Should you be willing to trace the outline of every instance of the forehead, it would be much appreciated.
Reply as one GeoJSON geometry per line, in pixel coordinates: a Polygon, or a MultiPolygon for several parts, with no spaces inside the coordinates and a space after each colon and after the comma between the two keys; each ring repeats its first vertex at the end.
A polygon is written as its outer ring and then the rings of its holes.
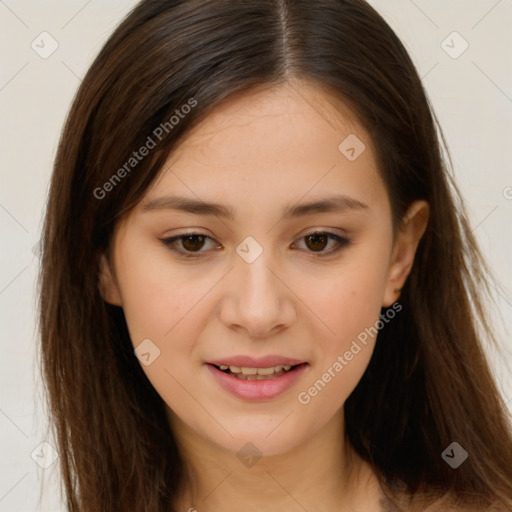
{"type": "Polygon", "coordinates": [[[367,133],[359,122],[355,113],[338,98],[334,97],[327,89],[304,82],[295,82],[276,85],[262,85],[230,97],[218,106],[197,126],[185,137],[174,151],[168,163],[176,162],[179,158],[192,156],[191,149],[196,159],[205,154],[220,160],[237,158],[233,165],[247,160],[249,156],[257,157],[258,161],[275,160],[276,153],[299,159],[305,154],[310,155],[314,145],[320,150],[330,146],[331,153],[338,154],[338,140],[342,135],[358,134],[361,139],[368,139],[367,133]],[[307,140],[308,144],[298,144],[307,140]]]}
{"type": "Polygon", "coordinates": [[[261,209],[295,200],[319,198],[332,193],[345,194],[366,203],[381,199],[384,189],[376,164],[372,141],[352,110],[324,89],[309,84],[297,82],[271,86],[262,86],[231,97],[216,108],[185,137],[169,157],[165,165],[143,200],[144,205],[164,194],[180,194],[195,199],[232,204],[241,204],[246,208],[261,209]]]}

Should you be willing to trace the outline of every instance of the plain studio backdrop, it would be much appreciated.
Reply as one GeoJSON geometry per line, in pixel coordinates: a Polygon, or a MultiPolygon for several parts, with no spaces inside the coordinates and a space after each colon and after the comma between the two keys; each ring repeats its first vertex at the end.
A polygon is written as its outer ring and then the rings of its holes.
{"type": "MultiPolygon", "coordinates": [[[[0,190],[1,259],[0,276],[1,357],[0,362],[0,510],[8,512],[46,511],[59,512],[65,510],[57,494],[58,462],[52,439],[43,438],[46,424],[41,401],[41,383],[36,365],[35,286],[38,268],[37,252],[44,205],[60,132],[74,94],[91,62],[115,27],[137,2],[130,0],[0,0],[1,67],[0,72],[1,181],[0,190]],[[45,498],[38,504],[39,490],[44,479],[45,498]]],[[[512,75],[510,59],[512,44],[512,0],[371,0],[371,4],[382,14],[404,43],[416,64],[446,137],[453,159],[455,175],[467,205],[471,226],[501,287],[494,292],[498,306],[490,312],[498,329],[501,353],[486,348],[504,398],[512,410],[512,381],[509,368],[512,364],[512,286],[511,265],[512,176],[510,163],[512,134],[512,75]]]]}

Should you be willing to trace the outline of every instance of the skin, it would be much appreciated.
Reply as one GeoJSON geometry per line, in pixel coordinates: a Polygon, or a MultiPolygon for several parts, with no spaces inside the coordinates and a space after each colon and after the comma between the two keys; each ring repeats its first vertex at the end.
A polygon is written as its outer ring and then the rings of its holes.
{"type": "Polygon", "coordinates": [[[105,301],[123,307],[134,348],[147,338],[161,351],[159,356],[143,370],[168,407],[169,424],[187,464],[190,480],[177,503],[178,510],[219,511],[245,510],[338,512],[380,510],[380,487],[373,472],[344,439],[344,403],[364,373],[373,351],[375,338],[368,338],[367,344],[307,405],[298,402],[298,394],[305,391],[348,350],[359,334],[378,321],[381,307],[394,304],[411,268],[418,243],[426,226],[429,206],[422,200],[411,204],[402,228],[394,236],[388,195],[378,172],[372,141],[353,113],[321,87],[297,81],[271,87],[260,87],[233,97],[218,107],[182,140],[141,202],[116,226],[109,258],[103,256],[99,287],[105,301]],[[253,403],[230,395],[215,382],[204,362],[241,354],[256,356],[279,354],[309,362],[298,383],[273,399],[253,403]],[[226,204],[235,210],[235,220],[162,208],[144,211],[145,203],[170,194],[226,204]],[[284,207],[330,196],[336,191],[368,205],[363,208],[283,219],[284,207]],[[159,240],[192,232],[210,236],[203,245],[175,243],[176,248],[200,251],[196,260],[178,256],[159,240]],[[249,235],[264,249],[256,260],[249,264],[237,254],[236,247],[249,235]],[[337,148],[349,134],[355,134],[367,148],[352,162],[337,148]],[[304,235],[323,230],[349,238],[352,243],[336,252],[337,243],[332,238],[308,245],[304,235]],[[236,453],[250,441],[263,457],[248,468],[236,453]]]}

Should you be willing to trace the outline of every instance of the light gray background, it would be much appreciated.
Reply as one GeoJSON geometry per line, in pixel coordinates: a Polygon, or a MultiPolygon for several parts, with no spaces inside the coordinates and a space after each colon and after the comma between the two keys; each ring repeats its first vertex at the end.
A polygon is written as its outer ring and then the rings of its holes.
{"type": "MultiPolygon", "coordinates": [[[[45,470],[34,461],[51,462],[52,450],[42,441],[54,442],[43,437],[46,424],[41,399],[42,388],[36,367],[35,281],[37,274],[37,259],[33,251],[40,237],[43,208],[60,130],[74,94],[90,63],[121,18],[135,5],[136,1],[106,0],[72,1],[0,0],[1,67],[0,72],[0,126],[1,132],[0,171],[0,211],[1,241],[0,280],[1,357],[0,364],[0,511],[64,511],[57,494],[58,461],[45,470]],[[45,30],[58,42],[58,49],[45,60],[31,48],[32,40],[42,46],[39,36],[45,30]],[[37,503],[41,484],[46,490],[42,503],[37,503]]],[[[497,307],[493,307],[490,314],[498,329],[501,353],[487,349],[501,389],[510,409],[512,405],[512,386],[509,367],[512,360],[512,279],[510,268],[512,249],[510,230],[512,215],[512,174],[510,168],[512,133],[512,79],[510,54],[512,47],[512,0],[372,0],[371,4],[382,14],[405,43],[417,66],[445,134],[454,162],[456,176],[467,204],[471,225],[502,288],[496,292],[497,307]],[[452,58],[464,48],[464,39],[470,46],[457,58],[452,58]],[[455,30],[463,37],[451,36],[455,30]]]]}

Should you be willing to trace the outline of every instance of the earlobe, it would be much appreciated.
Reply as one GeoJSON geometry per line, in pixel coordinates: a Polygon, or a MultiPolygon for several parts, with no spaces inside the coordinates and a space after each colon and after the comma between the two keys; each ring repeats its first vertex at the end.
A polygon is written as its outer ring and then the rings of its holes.
{"type": "Polygon", "coordinates": [[[428,223],[429,211],[429,206],[427,202],[423,200],[417,200],[412,203],[404,217],[403,221],[398,232],[389,268],[388,278],[382,303],[383,307],[388,307],[398,300],[402,288],[412,268],[417,247],[424,233],[428,223]]]}
{"type": "Polygon", "coordinates": [[[100,266],[98,278],[98,287],[100,294],[104,301],[112,305],[122,306],[122,301],[118,286],[115,279],[106,255],[102,253],[100,261],[100,266]]]}

